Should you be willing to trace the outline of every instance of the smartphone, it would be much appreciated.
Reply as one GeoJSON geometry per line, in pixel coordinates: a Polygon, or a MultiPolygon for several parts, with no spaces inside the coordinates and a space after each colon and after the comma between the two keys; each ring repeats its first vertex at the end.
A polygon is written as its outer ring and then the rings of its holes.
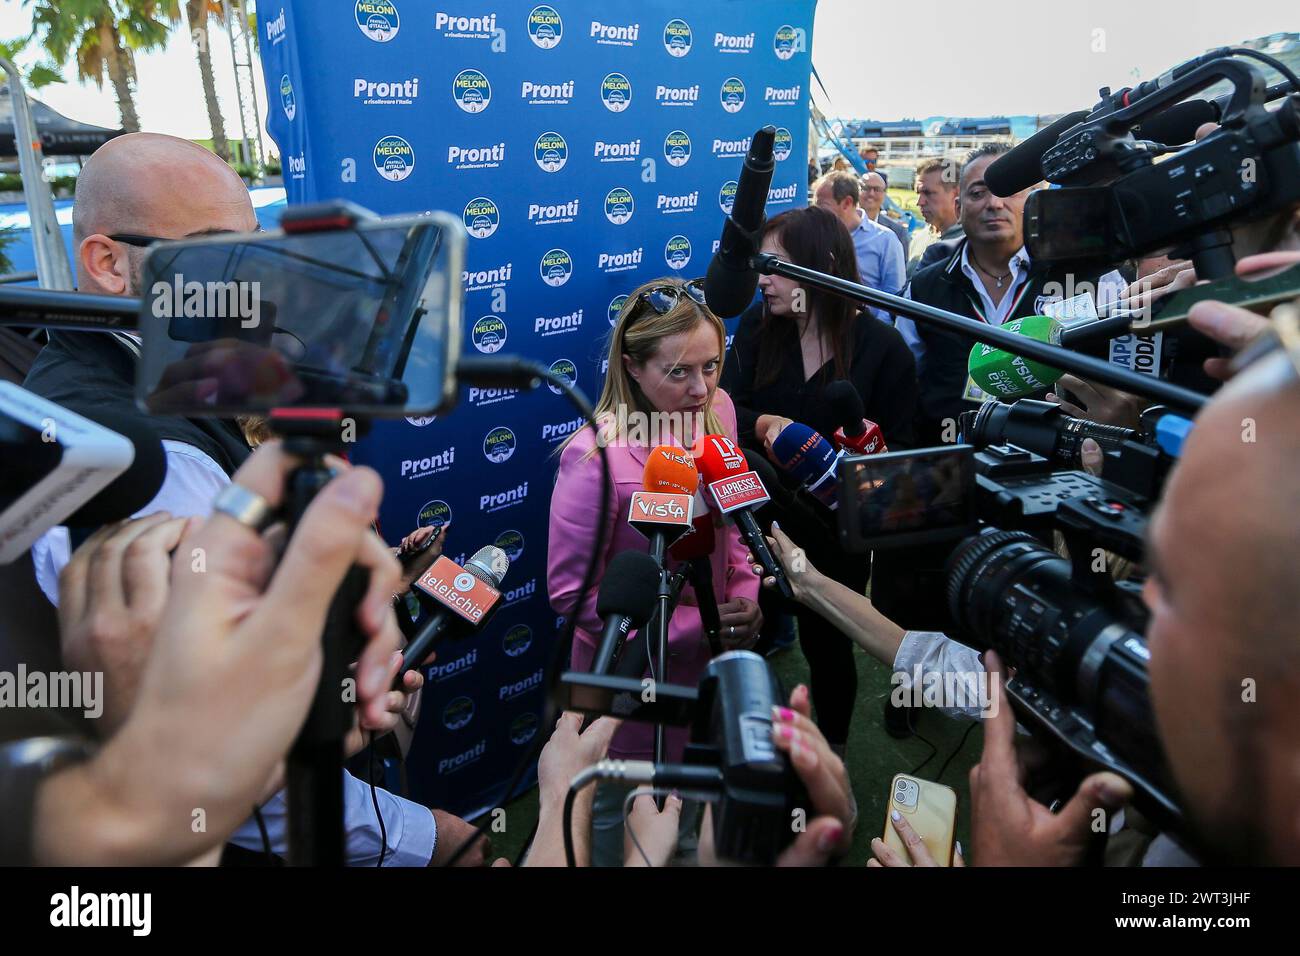
{"type": "Polygon", "coordinates": [[[893,777],[882,839],[905,860],[909,858],[907,850],[894,828],[890,818],[896,809],[920,836],[931,856],[941,866],[952,866],[953,860],[957,806],[957,793],[948,786],[900,773],[893,777]]]}

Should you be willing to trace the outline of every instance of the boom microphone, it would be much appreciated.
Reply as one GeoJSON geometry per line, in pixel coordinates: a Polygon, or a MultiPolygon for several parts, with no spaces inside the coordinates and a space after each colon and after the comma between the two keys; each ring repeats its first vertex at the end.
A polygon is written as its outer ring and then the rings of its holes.
{"type": "Polygon", "coordinates": [[[605,624],[591,670],[594,674],[606,674],[617,661],[622,643],[632,630],[643,627],[655,610],[660,574],[659,566],[649,554],[630,550],[618,553],[608,565],[598,593],[596,611],[605,624]]]}
{"type": "Polygon", "coordinates": [[[1221,117],[1220,104],[1216,101],[1201,99],[1193,99],[1176,104],[1161,112],[1144,120],[1134,133],[1142,139],[1172,146],[1191,142],[1195,137],[1196,130],[1206,123],[1218,123],[1221,117]]]}
{"type": "Polygon", "coordinates": [[[762,481],[754,471],[747,469],[745,457],[730,439],[719,435],[707,435],[703,440],[704,450],[696,459],[700,473],[707,484],[711,496],[721,512],[732,516],[755,560],[763,567],[764,575],[774,577],[779,591],[784,598],[793,599],[793,593],[783,568],[772,554],[752,512],[770,500],[762,481]]]}
{"type": "Polygon", "coordinates": [[[1045,152],[1056,143],[1062,134],[1090,115],[1090,110],[1079,110],[1063,116],[1048,126],[1035,133],[992,162],[985,170],[984,180],[987,187],[998,197],[1012,196],[1041,182],[1043,178],[1041,160],[1045,152]]]}
{"type": "MultiPolygon", "coordinates": [[[[1021,398],[1041,391],[1051,386],[1064,374],[1061,370],[984,343],[976,343],[970,351],[967,370],[977,386],[986,393],[1004,400],[1021,398]]],[[[1045,343],[1059,344],[1062,327],[1058,320],[1045,316],[1028,316],[1002,325],[1002,329],[1045,343]]]]}
{"type": "Polygon", "coordinates": [[[872,454],[888,452],[879,425],[866,419],[862,398],[852,383],[845,380],[837,380],[830,383],[823,391],[823,398],[829,405],[835,421],[841,424],[832,437],[838,447],[856,454],[872,454]]]}
{"type": "Polygon", "coordinates": [[[397,687],[406,673],[419,667],[437,641],[456,632],[465,633],[479,630],[491,616],[500,602],[499,587],[510,566],[510,559],[502,549],[489,545],[481,548],[468,560],[463,568],[443,555],[413,586],[439,603],[432,618],[406,647],[397,679],[397,687]]]}
{"type": "Polygon", "coordinates": [[[725,221],[719,247],[709,265],[704,284],[706,302],[710,310],[719,317],[728,318],[741,314],[753,301],[757,288],[758,275],[751,267],[751,257],[759,250],[758,235],[763,225],[765,206],[775,166],[773,151],[776,129],[769,124],[754,134],[739,178],[731,215],[725,221]]]}

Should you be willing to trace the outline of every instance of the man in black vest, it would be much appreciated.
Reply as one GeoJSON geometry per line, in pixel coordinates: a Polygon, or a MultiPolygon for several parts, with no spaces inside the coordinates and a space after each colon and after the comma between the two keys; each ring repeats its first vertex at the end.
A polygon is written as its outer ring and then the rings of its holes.
{"type": "MultiPolygon", "coordinates": [[[[959,174],[959,208],[965,237],[949,257],[916,272],[905,294],[913,300],[994,325],[1042,312],[1049,303],[1075,297],[1074,289],[1091,297],[1094,310],[1117,298],[1126,284],[1119,272],[1102,270],[1069,274],[1062,268],[1033,264],[1023,244],[1023,208],[1030,189],[1004,199],[993,194],[983,181],[986,168],[1010,147],[1000,143],[987,145],[969,154],[959,174]]],[[[916,356],[920,386],[916,435],[919,446],[954,442],[960,412],[977,407],[981,397],[969,381],[967,364],[972,341],[927,324],[899,317],[895,323],[916,356]]]]}

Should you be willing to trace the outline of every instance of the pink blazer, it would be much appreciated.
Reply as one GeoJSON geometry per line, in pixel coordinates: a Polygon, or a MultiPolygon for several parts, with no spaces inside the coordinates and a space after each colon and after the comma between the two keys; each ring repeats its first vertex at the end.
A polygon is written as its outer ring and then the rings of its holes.
{"type": "MultiPolygon", "coordinates": [[[[574,614],[582,578],[596,534],[603,470],[598,452],[583,462],[582,457],[595,446],[595,436],[589,426],[580,431],[562,453],[550,509],[547,581],[550,604],[559,615],[574,614]]],[[[572,660],[573,670],[589,669],[603,625],[596,612],[596,596],[604,570],[613,556],[627,549],[648,552],[648,541],[626,522],[632,494],[640,489],[649,447],[610,446],[606,449],[614,483],[610,509],[605,517],[608,538],[597,564],[595,582],[583,606],[578,609],[572,660]]],[[[693,588],[687,586],[670,622],[668,638],[669,658],[667,680],[671,683],[695,687],[710,656],[693,588]]],[[[747,548],[734,524],[729,523],[716,528],[715,549],[711,557],[715,598],[721,603],[743,597],[757,602],[760,582],[746,561],[747,548]]],[[[650,759],[653,752],[653,726],[626,722],[613,737],[609,755],[624,759],[650,759]]],[[[716,389],[712,406],[729,438],[736,439],[736,413],[730,397],[721,389],[716,389]]],[[[668,760],[679,760],[688,737],[687,730],[670,728],[667,738],[668,760]]]]}

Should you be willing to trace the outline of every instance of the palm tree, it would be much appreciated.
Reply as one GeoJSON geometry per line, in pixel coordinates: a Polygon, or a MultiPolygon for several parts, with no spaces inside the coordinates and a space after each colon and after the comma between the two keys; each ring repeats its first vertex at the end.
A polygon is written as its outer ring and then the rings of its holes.
{"type": "MultiPolygon", "coordinates": [[[[19,67],[25,87],[29,90],[38,90],[50,84],[65,82],[58,69],[51,64],[36,64],[26,69],[19,67]]],[[[18,58],[28,45],[31,37],[22,37],[7,41],[0,41],[0,55],[17,65],[18,58]]]]}
{"type": "Polygon", "coordinates": [[[101,90],[106,76],[113,87],[124,129],[129,132],[139,131],[140,123],[134,100],[135,67],[133,51],[157,49],[165,45],[171,25],[179,21],[178,0],[23,0],[33,11],[33,32],[54,62],[61,65],[75,59],[79,79],[93,81],[101,90]]]}
{"type": "Polygon", "coordinates": [[[212,132],[213,151],[223,159],[229,159],[229,146],[225,135],[224,120],[217,97],[209,41],[208,20],[215,19],[224,22],[224,0],[186,0],[186,15],[190,28],[191,36],[199,66],[208,116],[212,132]]]}

